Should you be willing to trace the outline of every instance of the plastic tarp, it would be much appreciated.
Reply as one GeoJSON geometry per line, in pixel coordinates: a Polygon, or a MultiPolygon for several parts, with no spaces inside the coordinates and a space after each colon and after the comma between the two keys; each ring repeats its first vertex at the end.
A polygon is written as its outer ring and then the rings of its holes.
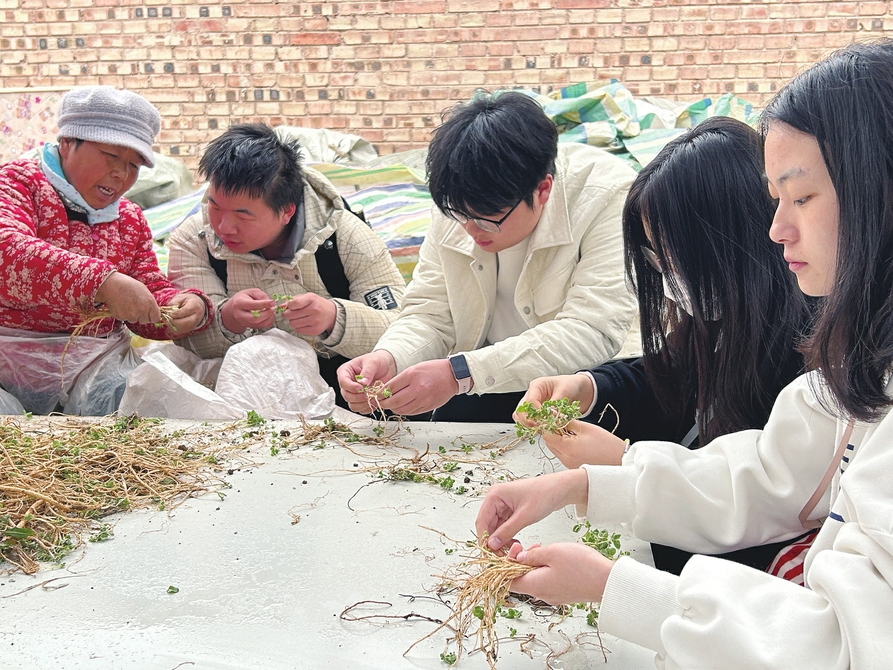
{"type": "Polygon", "coordinates": [[[155,166],[151,168],[145,167],[141,168],[136,183],[126,192],[125,197],[138,205],[143,209],[154,207],[193,192],[192,175],[189,169],[179,160],[153,152],[155,166]]]}

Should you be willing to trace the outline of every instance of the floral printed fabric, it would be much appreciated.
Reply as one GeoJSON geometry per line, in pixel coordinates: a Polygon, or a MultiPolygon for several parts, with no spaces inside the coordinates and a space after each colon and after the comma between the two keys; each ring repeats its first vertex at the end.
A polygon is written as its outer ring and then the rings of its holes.
{"type": "MultiPolygon", "coordinates": [[[[91,226],[84,222],[70,219],[58,194],[49,183],[35,160],[19,160],[0,166],[0,326],[40,332],[71,332],[93,308],[95,294],[109,274],[114,271],[121,272],[145,284],[160,306],[166,305],[180,291],[160,272],[153,249],[150,229],[139,207],[125,199],[121,200],[119,216],[116,220],[91,226]]],[[[127,324],[133,332],[150,339],[170,339],[174,334],[165,327],[148,324],[127,324]]],[[[118,324],[110,318],[91,325],[89,334],[101,335],[111,332],[118,324]]],[[[191,291],[205,299],[208,309],[208,318],[201,328],[206,327],[213,315],[213,307],[201,291],[191,291]]]]}

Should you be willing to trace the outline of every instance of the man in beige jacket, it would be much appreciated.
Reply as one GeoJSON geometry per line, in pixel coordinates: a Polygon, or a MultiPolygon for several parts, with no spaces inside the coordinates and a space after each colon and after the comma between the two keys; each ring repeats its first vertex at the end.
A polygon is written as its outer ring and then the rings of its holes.
{"type": "Polygon", "coordinates": [[[214,320],[207,330],[177,341],[203,358],[223,357],[229,347],[273,326],[307,340],[317,350],[321,376],[335,389],[338,405],[343,405],[336,380],[336,368],[350,358],[369,352],[399,311],[406,285],[383,243],[364,222],[348,211],[333,185],[321,174],[300,164],[299,144],[261,124],[234,125],[210,143],[200,162],[200,171],[211,181],[201,211],[189,218],[170,235],[169,277],[177,287],[202,288],[216,306],[214,320]]]}
{"type": "Polygon", "coordinates": [[[540,376],[569,373],[609,359],[620,350],[634,319],[635,303],[625,284],[621,222],[622,205],[635,173],[619,159],[596,148],[577,144],[558,144],[556,128],[534,100],[518,92],[496,96],[483,96],[452,109],[432,140],[427,159],[429,186],[434,201],[433,218],[400,317],[388,328],[371,353],[344,364],[337,373],[343,396],[354,411],[370,412],[364,388],[381,380],[391,393],[379,398],[381,407],[412,416],[433,409],[435,421],[508,421],[529,382],[540,376]]]}

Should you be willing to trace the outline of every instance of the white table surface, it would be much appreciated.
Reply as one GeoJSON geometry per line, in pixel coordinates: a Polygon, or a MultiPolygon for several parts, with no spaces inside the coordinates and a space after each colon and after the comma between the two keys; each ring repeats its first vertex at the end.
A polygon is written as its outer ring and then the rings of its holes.
{"type": "MultiPolygon", "coordinates": [[[[223,501],[215,492],[189,500],[172,511],[145,510],[113,516],[114,538],[69,555],[66,569],[42,569],[36,575],[0,575],[0,668],[36,670],[65,668],[162,670],[211,669],[421,668],[445,670],[440,652],[456,650],[444,629],[402,656],[408,646],[437,627],[431,622],[377,619],[349,622],[338,617],[345,608],[363,600],[388,601],[393,606],[364,609],[355,613],[404,615],[413,612],[440,619],[449,616],[448,608],[430,599],[404,596],[431,596],[439,575],[459,562],[462,549],[439,533],[460,541],[471,539],[485,481],[503,474],[532,475],[562,467],[546,459],[540,448],[526,443],[483,465],[463,464],[457,486],[470,468],[469,494],[457,495],[432,484],[375,481],[367,467],[386,465],[407,454],[359,444],[360,457],[338,445],[316,450],[309,447],[271,457],[269,447],[253,447],[248,454],[260,464],[224,477],[232,485],[223,501]],[[22,590],[51,580],[45,587],[22,590]]],[[[520,641],[531,632],[560,652],[581,633],[592,633],[581,612],[546,630],[558,618],[538,618],[526,604],[520,620],[497,620],[502,640],[498,667],[523,669],[605,667],[626,670],[653,668],[653,652],[603,634],[608,662],[596,648],[576,647],[547,665],[545,645],[533,645],[530,657],[520,650],[520,641]],[[516,639],[508,639],[509,626],[517,629],[516,639]]],[[[448,458],[469,458],[450,441],[461,436],[466,442],[485,443],[504,436],[512,427],[485,424],[413,423],[412,434],[398,436],[400,443],[421,450],[445,446],[448,458]]],[[[525,542],[574,541],[572,510],[558,512],[520,535],[525,542]]],[[[651,562],[647,545],[625,535],[622,544],[639,560],[651,562]]],[[[457,670],[488,668],[482,653],[461,658],[457,670]]],[[[300,425],[275,421],[274,427],[300,434],[300,425]]],[[[202,430],[198,422],[167,422],[173,427],[202,430]]]]}

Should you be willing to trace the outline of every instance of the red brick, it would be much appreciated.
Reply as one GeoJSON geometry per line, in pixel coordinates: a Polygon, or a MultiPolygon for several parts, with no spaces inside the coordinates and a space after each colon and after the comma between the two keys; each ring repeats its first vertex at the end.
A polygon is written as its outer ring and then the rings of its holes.
{"type": "Polygon", "coordinates": [[[324,32],[316,32],[314,33],[303,33],[291,34],[289,43],[293,45],[333,45],[342,44],[341,35],[324,32]]]}

